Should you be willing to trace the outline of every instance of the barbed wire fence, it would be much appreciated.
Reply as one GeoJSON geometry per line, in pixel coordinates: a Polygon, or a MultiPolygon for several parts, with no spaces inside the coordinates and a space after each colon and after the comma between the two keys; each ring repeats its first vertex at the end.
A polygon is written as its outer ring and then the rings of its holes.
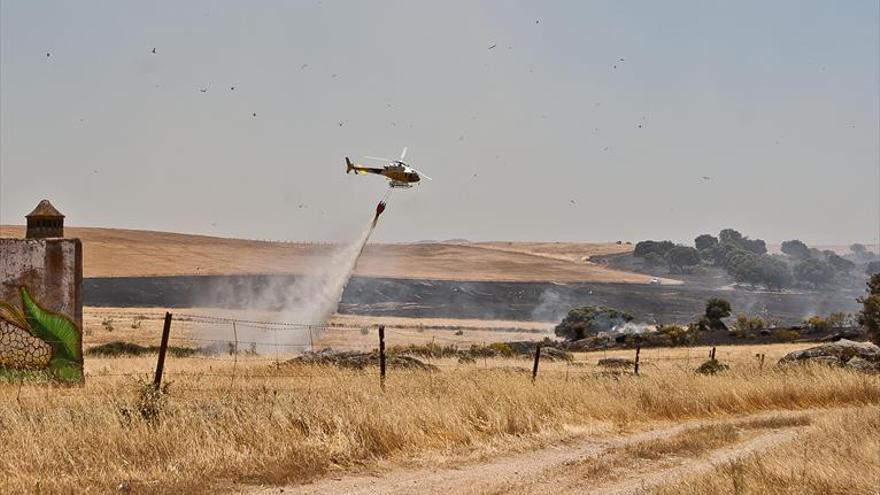
{"type": "MultiPolygon", "coordinates": [[[[155,369],[151,369],[147,360],[137,362],[140,366],[130,370],[106,369],[90,370],[85,376],[87,381],[117,380],[122,379],[149,381],[151,373],[154,386],[160,387],[163,377],[178,383],[174,389],[188,393],[211,392],[224,385],[231,390],[244,380],[277,390],[301,391],[302,387],[290,379],[311,380],[322,373],[321,367],[288,366],[304,354],[325,351],[329,353],[361,353],[370,357],[362,368],[379,367],[379,384],[384,388],[387,370],[385,356],[401,354],[424,358],[432,369],[442,372],[469,371],[478,370],[522,373],[538,384],[543,376],[564,376],[565,380],[615,373],[650,373],[662,367],[693,370],[695,366],[714,356],[724,360],[726,351],[708,345],[680,346],[674,353],[664,347],[642,347],[589,350],[589,361],[561,359],[549,352],[553,346],[537,340],[529,353],[505,354],[510,344],[502,341],[488,343],[484,340],[434,334],[418,339],[419,333],[381,325],[356,328],[291,322],[263,321],[184,313],[175,315],[166,313],[155,369]],[[613,370],[597,368],[593,360],[626,357],[632,363],[613,370]],[[342,341],[323,341],[328,330],[342,333],[342,341]],[[517,358],[512,366],[511,360],[489,362],[496,357],[517,358]],[[207,366],[187,366],[193,363],[207,364],[207,366]]],[[[108,395],[109,389],[52,388],[52,395],[108,395]]],[[[764,355],[759,353],[755,358],[763,370],[764,355]]],[[[20,380],[18,397],[28,382],[20,380]]],[[[35,386],[34,394],[47,393],[35,386]]]]}

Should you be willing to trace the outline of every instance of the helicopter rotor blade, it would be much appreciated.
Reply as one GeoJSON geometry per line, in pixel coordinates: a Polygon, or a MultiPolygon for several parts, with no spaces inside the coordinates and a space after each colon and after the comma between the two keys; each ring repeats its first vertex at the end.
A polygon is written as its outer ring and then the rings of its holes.
{"type": "Polygon", "coordinates": [[[400,156],[400,161],[403,161],[407,152],[407,147],[405,146],[402,151],[401,155],[400,156]]]}

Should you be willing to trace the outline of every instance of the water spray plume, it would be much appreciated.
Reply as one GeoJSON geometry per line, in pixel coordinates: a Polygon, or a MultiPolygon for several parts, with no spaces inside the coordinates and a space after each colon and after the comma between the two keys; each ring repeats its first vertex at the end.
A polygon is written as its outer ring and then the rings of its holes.
{"type": "Polygon", "coordinates": [[[298,323],[312,326],[301,331],[281,332],[245,327],[239,328],[237,338],[242,341],[256,342],[257,352],[279,351],[283,352],[300,351],[306,348],[335,312],[358,261],[387,204],[389,193],[378,204],[373,217],[367,224],[365,229],[350,243],[341,246],[331,254],[313,264],[308,275],[298,276],[293,284],[287,285],[280,281],[255,289],[247,298],[250,308],[256,310],[281,304],[281,308],[277,318],[278,322],[298,323]]]}

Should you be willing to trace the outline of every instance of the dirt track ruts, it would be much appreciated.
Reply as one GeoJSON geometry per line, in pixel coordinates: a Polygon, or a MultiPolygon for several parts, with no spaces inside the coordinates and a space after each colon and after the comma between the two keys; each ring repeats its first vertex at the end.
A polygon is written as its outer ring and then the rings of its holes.
{"type": "MultiPolygon", "coordinates": [[[[790,415],[813,414],[817,411],[774,411],[719,420],[679,422],[675,425],[615,438],[590,438],[563,446],[555,446],[521,454],[494,459],[484,463],[463,465],[459,468],[445,468],[406,470],[394,470],[377,475],[353,475],[341,474],[309,484],[283,487],[283,493],[305,495],[340,493],[355,495],[404,494],[417,493],[430,495],[467,494],[479,495],[551,493],[555,495],[593,493],[600,494],[630,494],[639,493],[662,482],[706,471],[717,465],[760,451],[795,437],[799,431],[797,427],[766,430],[743,442],[717,449],[697,458],[661,459],[641,463],[631,476],[619,479],[594,483],[588,486],[574,474],[570,477],[565,475],[567,465],[645,441],[670,437],[686,429],[707,425],[735,423],[747,420],[790,415]]],[[[243,490],[243,493],[266,495],[282,492],[280,487],[243,490]]]]}

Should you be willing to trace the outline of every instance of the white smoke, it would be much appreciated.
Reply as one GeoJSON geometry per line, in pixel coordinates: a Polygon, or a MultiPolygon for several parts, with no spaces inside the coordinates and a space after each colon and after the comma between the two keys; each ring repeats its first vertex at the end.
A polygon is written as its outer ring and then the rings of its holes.
{"type": "Polygon", "coordinates": [[[615,326],[609,331],[600,333],[599,336],[613,338],[622,335],[635,335],[653,331],[653,327],[645,324],[628,322],[624,322],[615,326]]]}
{"type": "Polygon", "coordinates": [[[287,277],[273,277],[263,284],[248,283],[216,287],[211,298],[223,297],[226,302],[232,299],[247,308],[244,316],[238,316],[240,320],[261,320],[265,318],[266,308],[278,308],[273,313],[272,319],[280,325],[250,323],[246,321],[237,322],[233,333],[231,323],[220,327],[205,328],[202,334],[210,334],[210,339],[217,339],[217,332],[222,333],[224,339],[232,338],[239,342],[238,352],[256,352],[262,354],[281,354],[300,353],[311,349],[314,339],[320,336],[323,327],[335,312],[360,256],[376,224],[375,218],[359,236],[349,243],[336,246],[332,251],[312,261],[307,275],[297,276],[292,284],[287,277]]]}

